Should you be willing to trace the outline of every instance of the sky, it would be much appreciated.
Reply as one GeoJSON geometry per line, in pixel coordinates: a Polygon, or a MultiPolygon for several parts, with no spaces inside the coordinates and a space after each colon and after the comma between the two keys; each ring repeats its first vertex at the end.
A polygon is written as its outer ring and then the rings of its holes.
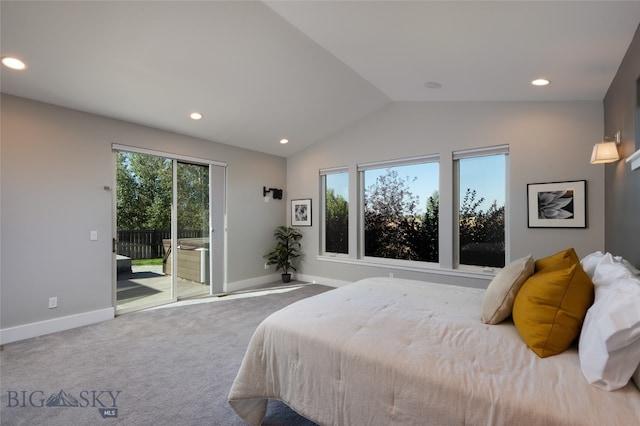
{"type": "MultiPolygon", "coordinates": [[[[499,206],[504,205],[505,199],[505,190],[506,163],[504,155],[495,155],[460,159],[460,168],[461,198],[465,194],[466,188],[475,189],[479,198],[484,196],[485,200],[479,207],[485,212],[495,200],[499,206]]],[[[439,168],[438,162],[396,167],[400,177],[407,180],[410,191],[419,198],[420,211],[424,213],[426,201],[438,188],[438,180],[439,168]],[[411,182],[415,176],[415,181],[411,182]]],[[[348,173],[343,173],[327,175],[327,185],[335,190],[336,194],[342,196],[348,201],[348,173]]],[[[368,170],[365,176],[365,188],[374,183],[377,177],[386,174],[387,168],[368,170]]]]}
{"type": "Polygon", "coordinates": [[[467,188],[476,189],[479,196],[485,198],[484,203],[480,205],[482,210],[486,211],[495,200],[499,206],[504,205],[505,201],[506,181],[506,163],[504,154],[491,156],[469,158],[460,160],[460,172],[461,196],[463,196],[467,188]]]}

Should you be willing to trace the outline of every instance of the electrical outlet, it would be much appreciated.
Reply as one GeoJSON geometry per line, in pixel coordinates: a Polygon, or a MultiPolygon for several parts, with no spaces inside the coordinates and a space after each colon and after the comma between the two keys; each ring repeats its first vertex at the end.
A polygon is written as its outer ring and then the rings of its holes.
{"type": "Polygon", "coordinates": [[[390,272],[389,275],[390,278],[394,278],[394,276],[393,272],[390,272]]]}
{"type": "Polygon", "coordinates": [[[269,266],[266,262],[264,265],[264,269],[267,270],[269,269],[269,266]]]}
{"type": "Polygon", "coordinates": [[[57,308],[57,304],[58,302],[57,297],[50,297],[49,300],[49,309],[57,308]]]}

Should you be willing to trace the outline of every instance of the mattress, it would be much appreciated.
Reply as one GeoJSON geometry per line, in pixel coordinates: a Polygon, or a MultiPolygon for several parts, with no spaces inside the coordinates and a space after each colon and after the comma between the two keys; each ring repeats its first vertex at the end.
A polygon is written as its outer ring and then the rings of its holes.
{"type": "Polygon", "coordinates": [[[268,399],[281,400],[301,415],[322,425],[640,425],[640,391],[632,383],[614,392],[604,391],[588,384],[581,373],[576,346],[556,356],[541,359],[526,346],[509,320],[499,325],[481,324],[480,311],[484,290],[418,281],[387,278],[369,278],[295,303],[269,316],[255,331],[229,395],[230,406],[250,425],[259,425],[264,417],[268,399]]]}

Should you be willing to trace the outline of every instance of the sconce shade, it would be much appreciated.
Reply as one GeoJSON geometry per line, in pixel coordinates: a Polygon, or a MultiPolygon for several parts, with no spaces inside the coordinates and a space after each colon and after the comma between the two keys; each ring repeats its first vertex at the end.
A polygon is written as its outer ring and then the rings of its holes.
{"type": "Polygon", "coordinates": [[[591,160],[591,164],[601,164],[614,162],[620,159],[619,155],[616,142],[601,142],[595,144],[592,153],[591,160]]]}

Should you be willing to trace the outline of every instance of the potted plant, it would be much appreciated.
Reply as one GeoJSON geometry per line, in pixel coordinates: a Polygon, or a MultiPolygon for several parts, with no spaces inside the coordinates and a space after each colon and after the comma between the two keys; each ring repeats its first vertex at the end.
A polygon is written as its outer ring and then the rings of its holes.
{"type": "Polygon", "coordinates": [[[279,226],[274,231],[274,236],[276,239],[276,247],[264,256],[267,261],[267,265],[276,265],[277,269],[282,271],[282,281],[286,283],[290,282],[291,276],[290,270],[296,271],[295,267],[292,263],[296,258],[300,256],[300,243],[299,241],[302,237],[300,231],[294,228],[286,226],[279,226]]]}

